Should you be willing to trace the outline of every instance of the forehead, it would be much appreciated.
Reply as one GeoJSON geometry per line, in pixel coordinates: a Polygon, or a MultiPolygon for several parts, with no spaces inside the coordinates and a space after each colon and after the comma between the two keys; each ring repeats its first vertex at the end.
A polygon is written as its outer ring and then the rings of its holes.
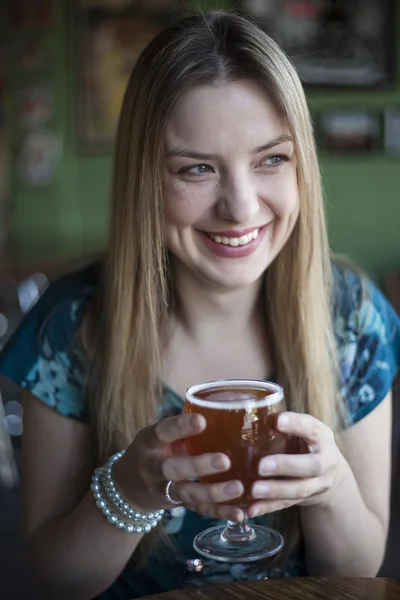
{"type": "Polygon", "coordinates": [[[239,148],[253,148],[263,144],[287,131],[282,120],[271,99],[263,88],[258,83],[251,80],[243,80],[216,86],[208,85],[197,86],[185,92],[179,100],[171,116],[166,133],[166,142],[168,151],[176,145],[216,152],[223,151],[225,145],[233,145],[239,148]]]}

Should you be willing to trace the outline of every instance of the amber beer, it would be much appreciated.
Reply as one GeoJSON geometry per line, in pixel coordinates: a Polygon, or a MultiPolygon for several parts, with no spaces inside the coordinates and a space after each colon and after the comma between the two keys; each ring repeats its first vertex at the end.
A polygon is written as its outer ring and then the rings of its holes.
{"type": "Polygon", "coordinates": [[[255,501],[250,494],[252,483],[263,478],[258,473],[259,460],[266,455],[286,453],[287,447],[287,436],[277,431],[276,424],[278,415],[286,410],[282,388],[275,383],[249,380],[230,380],[207,383],[193,386],[187,390],[184,412],[202,414],[207,422],[207,427],[203,432],[195,436],[186,438],[185,443],[188,454],[193,456],[213,452],[222,452],[230,458],[232,466],[229,471],[199,478],[202,483],[215,483],[234,479],[242,481],[245,487],[243,496],[229,503],[238,506],[245,506],[255,501]]]}

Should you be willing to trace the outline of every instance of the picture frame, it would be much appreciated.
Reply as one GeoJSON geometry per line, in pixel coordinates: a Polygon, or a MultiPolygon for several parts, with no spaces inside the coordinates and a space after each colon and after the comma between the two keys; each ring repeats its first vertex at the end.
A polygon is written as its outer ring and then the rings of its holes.
{"type": "Polygon", "coordinates": [[[240,10],[251,17],[284,49],[291,59],[304,85],[309,86],[344,88],[382,88],[394,84],[396,47],[395,40],[395,0],[389,0],[281,0],[240,0],[240,10]]]}
{"type": "Polygon", "coordinates": [[[386,108],[384,115],[384,146],[385,152],[389,157],[400,158],[400,106],[398,107],[392,107],[386,108]]]}
{"type": "Polygon", "coordinates": [[[111,152],[113,145],[117,123],[127,83],[133,67],[141,51],[161,29],[179,19],[182,15],[186,3],[181,0],[153,0],[149,2],[142,0],[80,0],[75,2],[74,25],[76,45],[75,56],[76,73],[75,114],[75,122],[77,143],[80,150],[94,152],[111,152]]]}
{"type": "Polygon", "coordinates": [[[333,109],[329,111],[324,111],[316,117],[316,132],[317,144],[320,151],[333,154],[361,154],[374,152],[382,148],[382,116],[380,112],[370,109],[363,109],[352,108],[348,109],[333,109]]]}

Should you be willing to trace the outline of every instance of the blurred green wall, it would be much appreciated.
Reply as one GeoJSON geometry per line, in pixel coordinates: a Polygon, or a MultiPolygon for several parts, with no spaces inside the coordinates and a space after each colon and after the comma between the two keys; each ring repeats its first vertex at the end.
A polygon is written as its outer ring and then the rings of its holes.
{"type": "MultiPolygon", "coordinates": [[[[13,229],[16,253],[24,261],[55,257],[78,256],[101,248],[105,235],[108,210],[108,199],[112,157],[108,154],[86,153],[79,149],[75,137],[74,106],[74,91],[75,83],[73,21],[70,11],[72,3],[60,0],[60,12],[55,28],[47,34],[54,53],[53,68],[49,76],[53,80],[56,93],[55,129],[61,132],[63,141],[63,158],[56,182],[48,187],[36,189],[24,187],[18,180],[15,168],[12,186],[12,194],[14,202],[13,229]]],[[[343,156],[321,155],[321,166],[327,201],[328,226],[333,250],[345,254],[359,263],[380,279],[389,269],[400,266],[400,160],[389,159],[381,151],[373,155],[343,156]]],[[[396,87],[382,91],[343,91],[313,90],[308,93],[311,112],[338,107],[376,108],[382,110],[387,106],[400,104],[400,41],[398,36],[397,46],[398,72],[396,87]]],[[[19,131],[12,131],[13,151],[18,149],[19,131]]],[[[12,89],[8,98],[10,115],[14,110],[12,89]]],[[[400,2],[397,2],[397,31],[400,32],[400,2]]],[[[219,3],[215,0],[207,2],[213,9],[219,3]]],[[[14,92],[19,83],[15,78],[12,83],[14,92]]]]}

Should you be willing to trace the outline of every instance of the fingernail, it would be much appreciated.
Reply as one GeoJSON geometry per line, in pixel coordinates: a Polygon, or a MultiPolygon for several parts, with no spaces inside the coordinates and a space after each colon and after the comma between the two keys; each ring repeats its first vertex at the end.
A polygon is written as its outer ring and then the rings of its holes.
{"type": "Polygon", "coordinates": [[[242,492],[242,485],[238,482],[229,482],[224,486],[223,490],[225,495],[228,496],[240,495],[242,492]]]}
{"type": "Polygon", "coordinates": [[[200,415],[193,415],[193,416],[190,420],[189,424],[191,429],[194,431],[198,431],[204,428],[204,419],[205,418],[200,415]]]}
{"type": "Polygon", "coordinates": [[[225,458],[221,456],[216,456],[212,458],[211,463],[212,468],[216,470],[224,470],[228,468],[227,462],[225,458]]]}
{"type": "Polygon", "coordinates": [[[251,510],[251,513],[250,518],[256,517],[261,515],[263,512],[261,508],[259,507],[255,507],[255,508],[251,510]]]}
{"type": "Polygon", "coordinates": [[[238,509],[234,511],[232,515],[233,516],[232,520],[235,521],[240,522],[244,520],[245,518],[245,516],[243,510],[239,509],[238,509]]]}
{"type": "Polygon", "coordinates": [[[278,427],[281,428],[286,428],[289,424],[289,417],[286,415],[280,415],[278,419],[278,427]]]}
{"type": "Polygon", "coordinates": [[[268,496],[270,490],[270,486],[265,482],[257,482],[253,487],[252,493],[253,497],[260,498],[267,496],[268,496]]]}
{"type": "Polygon", "coordinates": [[[264,459],[260,462],[259,471],[260,475],[267,475],[273,473],[277,468],[277,464],[275,460],[269,459],[264,459]]]}

